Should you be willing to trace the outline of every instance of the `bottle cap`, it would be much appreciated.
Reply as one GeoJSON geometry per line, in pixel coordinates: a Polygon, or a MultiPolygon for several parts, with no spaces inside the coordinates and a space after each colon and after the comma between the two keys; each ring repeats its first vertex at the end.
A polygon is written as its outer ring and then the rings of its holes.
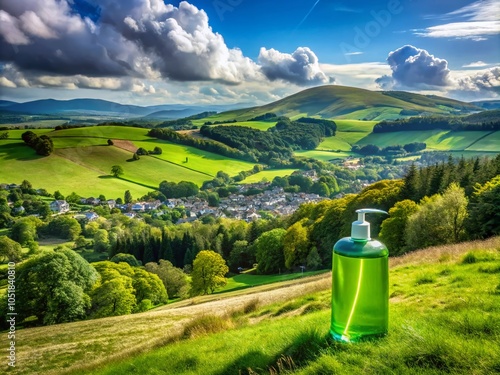
{"type": "Polygon", "coordinates": [[[388,213],[382,210],[376,209],[364,208],[366,209],[361,209],[355,211],[358,213],[358,220],[352,223],[351,234],[351,238],[355,240],[371,240],[370,233],[370,223],[365,220],[365,213],[381,213],[386,214],[388,213]]]}

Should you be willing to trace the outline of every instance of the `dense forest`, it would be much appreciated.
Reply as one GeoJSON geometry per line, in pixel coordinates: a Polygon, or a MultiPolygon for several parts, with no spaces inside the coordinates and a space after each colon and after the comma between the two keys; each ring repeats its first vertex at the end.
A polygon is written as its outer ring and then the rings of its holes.
{"type": "Polygon", "coordinates": [[[274,165],[279,164],[280,160],[284,160],[292,158],[293,150],[300,149],[315,149],[324,138],[335,135],[336,125],[333,121],[327,120],[308,118],[300,118],[299,120],[293,121],[285,117],[280,117],[275,126],[264,132],[252,128],[241,126],[217,126],[217,127],[205,125],[200,129],[200,133],[204,136],[223,143],[230,147],[243,151],[247,155],[253,160],[274,165]]]}

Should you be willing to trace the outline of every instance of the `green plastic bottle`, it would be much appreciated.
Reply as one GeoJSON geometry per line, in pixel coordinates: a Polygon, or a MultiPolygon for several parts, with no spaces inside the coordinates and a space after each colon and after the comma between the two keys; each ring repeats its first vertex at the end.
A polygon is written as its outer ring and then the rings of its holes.
{"type": "Polygon", "coordinates": [[[383,336],[388,332],[388,303],[389,299],[388,286],[388,248],[380,242],[370,238],[370,223],[365,221],[365,213],[387,213],[381,210],[371,209],[361,209],[356,211],[358,215],[358,220],[352,223],[351,237],[346,237],[339,240],[334,246],[332,270],[332,309],[330,333],[336,341],[357,342],[364,338],[383,336]]]}

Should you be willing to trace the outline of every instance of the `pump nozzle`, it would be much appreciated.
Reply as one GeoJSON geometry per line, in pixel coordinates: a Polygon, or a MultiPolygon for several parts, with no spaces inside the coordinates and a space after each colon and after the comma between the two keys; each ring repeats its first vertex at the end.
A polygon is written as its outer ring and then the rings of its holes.
{"type": "Polygon", "coordinates": [[[388,213],[382,210],[376,209],[364,208],[366,209],[361,209],[355,211],[358,213],[358,220],[353,222],[351,232],[351,238],[358,240],[370,240],[370,223],[365,220],[365,213],[381,213],[386,214],[388,213]]]}

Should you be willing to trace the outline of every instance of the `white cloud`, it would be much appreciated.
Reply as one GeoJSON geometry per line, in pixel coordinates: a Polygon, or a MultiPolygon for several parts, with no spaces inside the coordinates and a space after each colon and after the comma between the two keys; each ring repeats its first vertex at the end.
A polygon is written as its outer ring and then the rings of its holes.
{"type": "Polygon", "coordinates": [[[485,67],[489,65],[491,65],[481,61],[477,61],[461,66],[464,68],[476,68],[485,67]]]}
{"type": "Polygon", "coordinates": [[[500,8],[497,0],[484,0],[475,2],[445,15],[444,19],[457,19],[457,21],[429,27],[423,30],[417,30],[413,32],[419,36],[437,38],[456,38],[471,39],[477,41],[484,40],[493,35],[500,34],[500,8]],[[458,19],[464,19],[459,21],[458,19]]]}
{"type": "Polygon", "coordinates": [[[283,53],[271,48],[268,50],[262,46],[259,55],[258,60],[261,66],[261,69],[265,76],[272,81],[279,79],[300,85],[322,84],[329,82],[329,79],[321,69],[319,65],[318,59],[314,52],[307,47],[299,47],[291,54],[283,53]]]}
{"type": "Polygon", "coordinates": [[[386,75],[375,80],[382,88],[387,89],[394,87],[429,89],[436,89],[436,87],[443,87],[450,84],[448,62],[432,55],[427,51],[410,45],[406,45],[389,53],[387,61],[392,71],[391,76],[386,75]]]}

